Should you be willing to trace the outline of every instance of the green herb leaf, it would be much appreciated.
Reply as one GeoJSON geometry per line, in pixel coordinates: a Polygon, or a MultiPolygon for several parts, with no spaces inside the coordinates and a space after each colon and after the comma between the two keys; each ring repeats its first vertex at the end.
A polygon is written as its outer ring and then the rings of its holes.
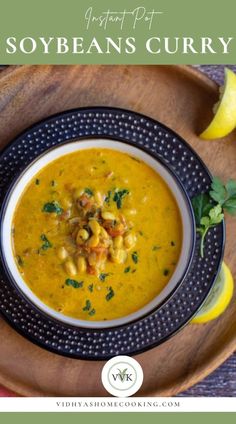
{"type": "Polygon", "coordinates": [[[236,215],[236,196],[234,196],[230,199],[226,200],[227,201],[223,204],[223,208],[231,215],[236,215]]]}
{"type": "Polygon", "coordinates": [[[96,311],[94,308],[93,309],[92,308],[88,314],[90,316],[91,316],[95,315],[96,311]]]}
{"type": "Polygon", "coordinates": [[[92,293],[93,291],[93,287],[94,289],[93,284],[91,284],[88,286],[88,290],[92,293]]]}
{"type": "Polygon", "coordinates": [[[47,238],[45,234],[42,234],[40,237],[40,239],[44,242],[40,249],[40,250],[44,250],[44,251],[53,246],[52,244],[47,238]]]}
{"type": "Polygon", "coordinates": [[[210,218],[208,217],[203,217],[200,222],[201,225],[206,228],[207,227],[210,225],[210,218]]]}
{"type": "Polygon", "coordinates": [[[38,185],[40,184],[40,180],[38,178],[35,180],[35,184],[38,185]]]}
{"type": "Polygon", "coordinates": [[[222,182],[218,177],[214,177],[211,185],[211,189],[210,194],[211,198],[221,205],[223,204],[226,197],[227,192],[226,188],[222,182]]]}
{"type": "Polygon", "coordinates": [[[222,208],[220,204],[218,204],[209,211],[210,222],[210,226],[219,224],[224,218],[224,214],[222,212],[222,208]]]}
{"type": "Polygon", "coordinates": [[[124,269],[124,273],[129,273],[131,269],[131,267],[129,266],[124,269]]]}
{"type": "Polygon", "coordinates": [[[85,188],[84,191],[89,197],[92,197],[94,193],[93,192],[90,188],[85,188]]]}
{"type": "Polygon", "coordinates": [[[79,288],[83,287],[83,281],[78,282],[78,281],[71,279],[66,279],[65,284],[68,286],[70,286],[76,289],[79,288]]]}
{"type": "Polygon", "coordinates": [[[138,257],[138,253],[136,252],[137,251],[133,252],[131,256],[134,263],[137,264],[139,259],[138,257]]]}
{"type": "Polygon", "coordinates": [[[229,197],[236,196],[236,180],[230,180],[226,183],[225,188],[226,186],[227,193],[229,197]]]}
{"type": "Polygon", "coordinates": [[[115,191],[114,198],[113,196],[113,201],[116,202],[117,208],[117,209],[121,209],[122,205],[122,202],[125,196],[129,194],[129,191],[126,189],[121,190],[115,191]]]}
{"type": "Polygon", "coordinates": [[[90,311],[91,307],[91,304],[90,300],[86,300],[85,305],[83,308],[84,311],[90,311]]]}
{"type": "Polygon", "coordinates": [[[168,276],[170,271],[168,270],[170,269],[164,269],[163,274],[164,276],[168,276]]]}
{"type": "Polygon", "coordinates": [[[99,279],[104,282],[105,280],[109,275],[109,273],[102,273],[99,275],[99,279]]]}
{"type": "Polygon", "coordinates": [[[108,205],[109,203],[111,198],[112,192],[113,191],[108,191],[107,195],[104,200],[108,205]]]}
{"type": "Polygon", "coordinates": [[[234,215],[236,214],[236,180],[230,180],[224,185],[220,179],[216,177],[213,180],[211,187],[210,195],[215,201],[221,205],[223,209],[227,211],[229,214],[234,215]]]}
{"type": "Polygon", "coordinates": [[[44,204],[42,211],[48,213],[55,213],[59,215],[63,212],[63,210],[58,203],[59,202],[53,201],[51,202],[47,202],[49,203],[44,204]]]}
{"type": "Polygon", "coordinates": [[[201,219],[203,216],[207,216],[209,212],[212,207],[212,205],[210,202],[210,196],[207,194],[202,194],[195,196],[192,200],[192,204],[194,212],[196,223],[198,227],[200,224],[201,219]]]}
{"type": "Polygon", "coordinates": [[[108,301],[113,297],[114,297],[115,294],[113,289],[111,288],[113,287],[109,287],[108,290],[108,292],[106,296],[106,300],[108,301]]]}

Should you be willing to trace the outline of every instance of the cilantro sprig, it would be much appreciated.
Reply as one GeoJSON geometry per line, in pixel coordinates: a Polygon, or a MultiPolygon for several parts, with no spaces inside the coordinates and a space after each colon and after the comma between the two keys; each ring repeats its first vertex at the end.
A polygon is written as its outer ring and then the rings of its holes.
{"type": "Polygon", "coordinates": [[[210,193],[211,198],[221,205],[222,209],[223,209],[232,215],[236,215],[236,180],[230,180],[224,185],[220,179],[216,177],[213,180],[211,187],[212,189],[210,193]]]}
{"type": "Polygon", "coordinates": [[[225,185],[218,177],[214,177],[211,185],[211,189],[209,193],[203,193],[194,197],[192,200],[192,203],[197,227],[197,231],[201,236],[200,251],[201,257],[204,257],[204,245],[206,236],[210,228],[214,227],[222,222],[224,218],[224,213],[225,211],[232,215],[236,215],[236,180],[229,180],[225,185]]]}
{"type": "Polygon", "coordinates": [[[210,228],[211,228],[222,222],[224,218],[224,214],[221,206],[219,204],[214,207],[210,209],[208,216],[203,216],[200,221],[200,227],[197,228],[197,230],[200,234],[201,236],[201,240],[200,249],[201,257],[204,257],[204,246],[205,238],[210,228]]]}

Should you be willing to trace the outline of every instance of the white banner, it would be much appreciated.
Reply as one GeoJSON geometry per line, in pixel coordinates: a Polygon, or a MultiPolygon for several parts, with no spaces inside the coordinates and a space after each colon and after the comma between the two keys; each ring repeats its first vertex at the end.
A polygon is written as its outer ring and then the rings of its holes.
{"type": "Polygon", "coordinates": [[[97,397],[83,398],[71,397],[61,398],[52,397],[48,398],[40,397],[41,398],[34,397],[32,398],[13,397],[9,398],[0,398],[0,412],[236,412],[236,398],[196,397],[180,398],[172,397],[174,398],[154,397],[149,398],[139,397],[124,398],[106,397],[97,397]]]}

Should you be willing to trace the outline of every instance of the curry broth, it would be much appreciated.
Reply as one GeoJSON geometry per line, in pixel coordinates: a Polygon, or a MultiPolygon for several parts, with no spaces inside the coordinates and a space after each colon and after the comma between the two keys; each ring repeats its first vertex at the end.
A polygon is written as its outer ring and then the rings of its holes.
{"type": "MultiPolygon", "coordinates": [[[[143,162],[124,153],[107,149],[88,149],[65,155],[42,169],[26,188],[17,206],[13,221],[13,246],[18,267],[25,281],[33,292],[46,304],[55,310],[72,317],[87,320],[108,320],[123,317],[143,307],[162,291],[172,276],[179,258],[182,241],[182,227],[180,215],[175,199],[163,179],[151,168],[143,162]],[[91,255],[92,247],[88,247],[89,239],[82,246],[77,244],[75,237],[78,227],[74,229],[75,224],[80,226],[85,222],[84,218],[90,211],[89,222],[94,219],[91,210],[81,212],[82,198],[93,204],[98,193],[100,197],[100,205],[96,210],[98,223],[111,233],[110,228],[115,228],[125,222],[121,240],[121,244],[128,234],[136,242],[129,248],[123,248],[123,257],[117,263],[111,255],[118,250],[112,245],[106,249],[106,257],[100,270],[90,265],[85,252],[91,255]],[[110,222],[110,227],[101,216],[101,209],[115,215],[116,219],[110,222]],[[75,267],[78,260],[78,250],[86,265],[86,270],[80,271],[75,267]],[[77,270],[73,275],[69,275],[67,266],[68,257],[77,270]],[[66,251],[66,257],[58,255],[58,248],[66,251]],[[82,215],[83,221],[79,222],[78,214],[82,215]],[[50,205],[57,206],[50,210],[50,205]]],[[[92,237],[91,229],[84,225],[90,237],[92,237]]],[[[115,243],[113,236],[109,235],[109,243],[115,243]]]]}

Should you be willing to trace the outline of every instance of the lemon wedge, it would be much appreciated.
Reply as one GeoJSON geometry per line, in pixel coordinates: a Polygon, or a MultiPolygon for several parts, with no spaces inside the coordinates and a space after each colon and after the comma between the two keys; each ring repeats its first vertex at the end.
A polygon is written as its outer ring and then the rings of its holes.
{"type": "Polygon", "coordinates": [[[232,275],[230,270],[227,265],[223,262],[220,272],[212,289],[205,302],[200,310],[191,322],[194,323],[203,323],[207,322],[216,318],[223,313],[229,304],[233,294],[233,290],[234,284],[232,275]]]}
{"type": "Polygon", "coordinates": [[[220,87],[220,99],[218,103],[214,106],[213,110],[215,114],[214,118],[204,132],[200,133],[200,138],[207,140],[217,139],[225,136],[229,134],[236,126],[236,74],[228,68],[225,68],[225,82],[223,87],[220,87]]]}

